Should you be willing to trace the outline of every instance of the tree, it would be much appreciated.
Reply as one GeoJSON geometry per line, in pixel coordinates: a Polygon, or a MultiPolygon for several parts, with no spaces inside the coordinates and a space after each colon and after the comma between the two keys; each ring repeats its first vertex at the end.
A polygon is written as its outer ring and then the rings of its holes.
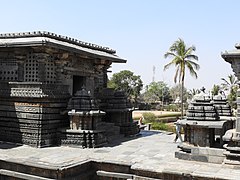
{"type": "Polygon", "coordinates": [[[236,100],[238,85],[239,82],[236,77],[232,74],[230,74],[229,76],[228,74],[228,79],[222,78],[220,79],[224,82],[220,85],[222,85],[223,89],[228,91],[228,94],[227,98],[229,103],[231,107],[236,108],[237,104],[236,106],[236,100]]]}
{"type": "Polygon", "coordinates": [[[237,93],[238,87],[237,86],[233,86],[235,87],[231,88],[229,95],[227,96],[228,102],[231,107],[235,109],[237,109],[237,102],[236,104],[237,97],[237,93]]]}
{"type": "Polygon", "coordinates": [[[220,79],[224,82],[221,84],[225,90],[231,91],[231,89],[235,86],[237,86],[239,82],[235,76],[236,75],[231,74],[229,76],[228,74],[228,79],[222,78],[220,79]]]}
{"type": "Polygon", "coordinates": [[[143,86],[143,83],[140,77],[141,76],[134,75],[134,73],[128,70],[124,70],[117,73],[113,74],[112,78],[108,81],[108,86],[109,88],[113,88],[116,90],[124,91],[129,100],[133,101],[135,104],[137,101],[137,99],[139,96],[143,86]]]}
{"type": "Polygon", "coordinates": [[[192,53],[196,50],[195,46],[187,47],[185,43],[182,39],[179,38],[178,40],[173,43],[170,47],[168,52],[165,53],[164,57],[167,58],[172,58],[170,62],[164,66],[164,70],[168,69],[171,66],[175,66],[176,68],[176,70],[174,78],[174,82],[176,83],[178,78],[179,84],[181,84],[181,118],[183,118],[183,93],[184,87],[185,73],[185,69],[188,69],[191,75],[196,78],[198,77],[196,71],[197,70],[199,70],[200,66],[195,62],[193,62],[198,60],[198,57],[192,53]]]}
{"type": "Polygon", "coordinates": [[[169,88],[166,83],[162,82],[164,81],[160,81],[158,82],[153,82],[148,85],[145,93],[144,94],[144,98],[145,102],[152,103],[156,102],[157,101],[161,101],[162,103],[165,102],[169,101],[170,95],[169,88]]]}
{"type": "MultiPolygon", "coordinates": [[[[179,85],[176,85],[170,88],[170,94],[171,98],[174,102],[178,99],[181,100],[179,99],[181,95],[180,93],[182,89],[181,84],[177,84],[179,85]]],[[[188,97],[188,93],[186,88],[184,86],[183,93],[183,102],[186,102],[188,97]]]]}
{"type": "Polygon", "coordinates": [[[214,85],[211,92],[212,94],[212,96],[218,95],[220,88],[220,86],[219,85],[215,85],[214,83],[214,85]]]}

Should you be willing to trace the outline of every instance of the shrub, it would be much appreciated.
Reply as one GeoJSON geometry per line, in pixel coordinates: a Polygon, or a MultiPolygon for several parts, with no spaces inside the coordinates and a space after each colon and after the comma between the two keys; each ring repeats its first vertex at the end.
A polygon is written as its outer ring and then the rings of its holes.
{"type": "Polygon", "coordinates": [[[153,130],[166,130],[164,131],[168,130],[168,125],[166,123],[158,122],[154,122],[154,124],[153,122],[151,126],[153,130]]]}
{"type": "Polygon", "coordinates": [[[154,113],[148,112],[147,113],[143,113],[144,123],[153,123],[156,119],[156,117],[154,113]]]}
{"type": "Polygon", "coordinates": [[[167,110],[170,111],[179,111],[179,109],[177,105],[175,104],[171,104],[167,106],[167,110]]]}
{"type": "Polygon", "coordinates": [[[161,122],[154,122],[153,124],[152,122],[151,128],[154,130],[161,130],[170,132],[174,132],[175,131],[175,127],[170,125],[170,124],[165,123],[161,122]]]}

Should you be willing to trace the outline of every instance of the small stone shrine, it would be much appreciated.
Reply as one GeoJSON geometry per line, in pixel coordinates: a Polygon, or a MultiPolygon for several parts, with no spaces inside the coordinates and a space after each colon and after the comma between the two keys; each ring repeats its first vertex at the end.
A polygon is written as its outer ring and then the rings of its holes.
{"type": "Polygon", "coordinates": [[[227,103],[227,99],[223,91],[220,91],[219,94],[213,97],[213,104],[217,111],[219,116],[231,116],[233,115],[232,112],[230,105],[227,103]]]}
{"type": "Polygon", "coordinates": [[[100,105],[100,109],[106,112],[105,121],[110,123],[114,123],[114,125],[119,126],[121,134],[128,135],[130,135],[135,134],[139,132],[139,129],[137,127],[137,123],[132,123],[128,121],[128,119],[132,119],[132,113],[133,109],[129,104],[124,93],[125,92],[117,91],[117,92],[112,89],[106,89],[102,91],[102,94],[98,94],[101,96],[99,97],[101,100],[100,105]]]}
{"type": "Polygon", "coordinates": [[[36,147],[54,146],[59,144],[64,145],[77,145],[85,147],[96,147],[108,141],[110,136],[120,135],[120,129],[123,134],[127,135],[138,132],[138,130],[130,115],[131,111],[127,109],[127,107],[115,101],[127,101],[125,96],[110,96],[106,93],[103,99],[98,94],[107,89],[107,73],[112,63],[124,63],[127,61],[118,57],[115,50],[93,44],[80,41],[76,39],[47,32],[36,31],[38,32],[12,33],[0,34],[0,141],[4,141],[30,145],[36,147]],[[94,102],[103,103],[115,102],[113,107],[107,104],[98,109],[94,102]],[[111,108],[121,116],[120,119],[114,117],[111,113],[111,108]],[[71,98],[70,105],[68,103],[71,98]]]}
{"type": "MultiPolygon", "coordinates": [[[[234,129],[228,130],[224,136],[223,135],[223,139],[225,142],[224,148],[226,148],[227,152],[225,152],[225,154],[226,158],[225,163],[230,164],[240,165],[240,89],[238,89],[237,94],[237,116],[236,125],[234,129]]],[[[226,62],[230,63],[233,70],[239,81],[240,79],[240,44],[236,44],[235,47],[236,49],[231,51],[227,51],[223,53],[222,52],[222,57],[226,62]]]]}
{"type": "MultiPolygon", "coordinates": [[[[201,152],[213,152],[205,149],[210,148],[212,149],[217,148],[223,148],[223,142],[222,137],[225,133],[225,132],[233,127],[233,123],[234,119],[233,117],[219,116],[219,111],[221,115],[225,115],[229,116],[231,115],[231,111],[226,103],[226,99],[223,95],[214,96],[213,99],[207,94],[204,92],[206,88],[202,88],[201,93],[194,96],[194,97],[189,106],[187,113],[187,117],[185,120],[181,120],[180,123],[184,130],[184,143],[180,144],[179,147],[181,151],[175,154],[177,158],[183,159],[187,157],[188,160],[200,160],[210,162],[214,159],[221,159],[218,161],[222,162],[224,157],[220,155],[220,157],[208,158],[212,155],[206,154],[201,154],[201,152]]],[[[217,149],[215,154],[222,154],[222,149],[219,153],[217,149]]]]}
{"type": "Polygon", "coordinates": [[[205,89],[203,88],[201,93],[194,96],[194,97],[189,106],[187,113],[187,118],[183,126],[185,134],[184,138],[186,142],[188,142],[191,144],[198,146],[206,146],[210,147],[213,146],[215,140],[214,139],[214,128],[209,128],[209,125],[217,124],[215,123],[218,122],[219,118],[216,107],[213,106],[213,104],[212,100],[209,95],[205,94],[205,89]],[[204,127],[205,124],[205,129],[204,127]]]}
{"type": "Polygon", "coordinates": [[[70,120],[70,129],[66,128],[59,129],[59,145],[81,146],[82,147],[97,147],[107,143],[107,138],[105,135],[105,131],[103,130],[98,130],[98,125],[102,122],[102,118],[105,114],[105,112],[98,110],[95,104],[93,99],[84,88],[81,90],[76,92],[74,96],[69,101],[67,109],[71,109],[68,113],[70,120]]]}

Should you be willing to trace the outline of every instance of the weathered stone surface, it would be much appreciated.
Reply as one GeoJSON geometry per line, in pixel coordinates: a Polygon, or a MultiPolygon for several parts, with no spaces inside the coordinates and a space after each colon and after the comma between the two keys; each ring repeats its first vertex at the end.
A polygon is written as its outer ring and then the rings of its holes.
{"type": "MultiPolygon", "coordinates": [[[[28,32],[24,33],[9,33],[0,35],[0,133],[0,140],[14,142],[31,145],[37,147],[56,145],[59,133],[58,128],[69,128],[70,126],[68,117],[66,116],[68,111],[74,109],[88,112],[78,113],[74,114],[80,117],[84,117],[79,122],[78,129],[95,130],[101,122],[101,111],[95,111],[94,103],[96,94],[101,93],[102,89],[107,88],[107,71],[113,62],[123,63],[127,61],[116,56],[114,50],[89,43],[82,42],[72,38],[57,35],[53,33],[45,32],[28,32]],[[81,95],[80,104],[77,96],[70,102],[68,110],[67,105],[70,98],[75,95],[81,95]],[[84,87],[85,91],[79,92],[84,87]],[[88,96],[91,92],[92,97],[88,96]]],[[[116,122],[120,126],[124,124],[121,129],[124,133],[129,134],[135,133],[130,115],[132,113],[125,106],[127,99],[117,92],[114,97],[108,101],[110,109],[120,112],[124,109],[124,115],[115,120],[106,118],[108,122],[116,122]],[[126,124],[128,125],[125,129],[126,124]]],[[[68,137],[62,140],[67,142],[76,142],[68,137]]],[[[111,117],[111,111],[108,111],[109,117],[111,117]]],[[[116,129],[113,124],[112,129],[116,129]]]]}
{"type": "Polygon", "coordinates": [[[213,97],[213,104],[215,108],[216,106],[217,111],[219,116],[232,116],[232,112],[231,108],[229,104],[227,104],[227,100],[225,95],[224,94],[220,94],[219,92],[219,94],[213,97]]]}
{"type": "Polygon", "coordinates": [[[207,95],[204,91],[199,94],[194,96],[194,97],[190,104],[186,116],[187,114],[187,120],[208,121],[212,121],[219,120],[219,116],[215,107],[213,104],[212,100],[209,95],[207,95]]]}
{"type": "Polygon", "coordinates": [[[102,111],[106,112],[106,117],[105,115],[104,121],[108,122],[113,123],[117,126],[120,126],[121,130],[121,133],[127,136],[136,134],[140,131],[136,123],[134,123],[132,117],[132,113],[133,109],[129,106],[127,99],[124,93],[125,92],[116,92],[115,93],[113,89],[105,88],[98,96],[98,98],[101,99],[99,106],[99,107],[102,111]]]}

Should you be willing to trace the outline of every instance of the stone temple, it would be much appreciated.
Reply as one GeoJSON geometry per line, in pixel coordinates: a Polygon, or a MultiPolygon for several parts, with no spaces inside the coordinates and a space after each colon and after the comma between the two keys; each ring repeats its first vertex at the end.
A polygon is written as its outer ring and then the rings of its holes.
{"type": "Polygon", "coordinates": [[[215,163],[222,163],[225,159],[224,152],[226,151],[223,149],[224,143],[223,137],[227,131],[233,128],[235,121],[235,117],[232,116],[232,112],[231,108],[228,104],[225,95],[219,92],[219,94],[213,97],[206,93],[205,92],[205,88],[202,88],[202,92],[194,96],[188,108],[186,115],[186,119],[180,121],[180,123],[183,127],[184,131],[184,143],[179,145],[180,151],[176,152],[175,154],[177,158],[182,159],[200,161],[215,163]]]}
{"type": "MultiPolygon", "coordinates": [[[[222,164],[233,165],[239,168],[240,162],[240,91],[238,87],[237,96],[237,113],[235,118],[233,115],[231,109],[227,102],[226,96],[220,92],[217,96],[211,97],[203,91],[199,94],[194,96],[192,101],[189,106],[187,113],[187,118],[179,122],[183,126],[184,132],[184,142],[178,146],[180,150],[174,153],[176,158],[188,160],[208,162],[222,164]]],[[[222,53],[222,57],[226,62],[230,63],[233,70],[239,81],[240,77],[240,44],[235,44],[236,49],[231,51],[226,51],[222,53]]]]}
{"type": "Polygon", "coordinates": [[[76,39],[47,32],[38,32],[12,33],[0,34],[0,141],[10,142],[30,145],[36,147],[42,147],[58,145],[69,145],[85,147],[96,147],[106,143],[118,135],[130,135],[138,133],[137,125],[133,121],[131,116],[132,110],[124,94],[107,88],[107,73],[112,63],[125,63],[126,61],[116,55],[116,51],[111,49],[93,44],[80,41],[76,39]]]}

